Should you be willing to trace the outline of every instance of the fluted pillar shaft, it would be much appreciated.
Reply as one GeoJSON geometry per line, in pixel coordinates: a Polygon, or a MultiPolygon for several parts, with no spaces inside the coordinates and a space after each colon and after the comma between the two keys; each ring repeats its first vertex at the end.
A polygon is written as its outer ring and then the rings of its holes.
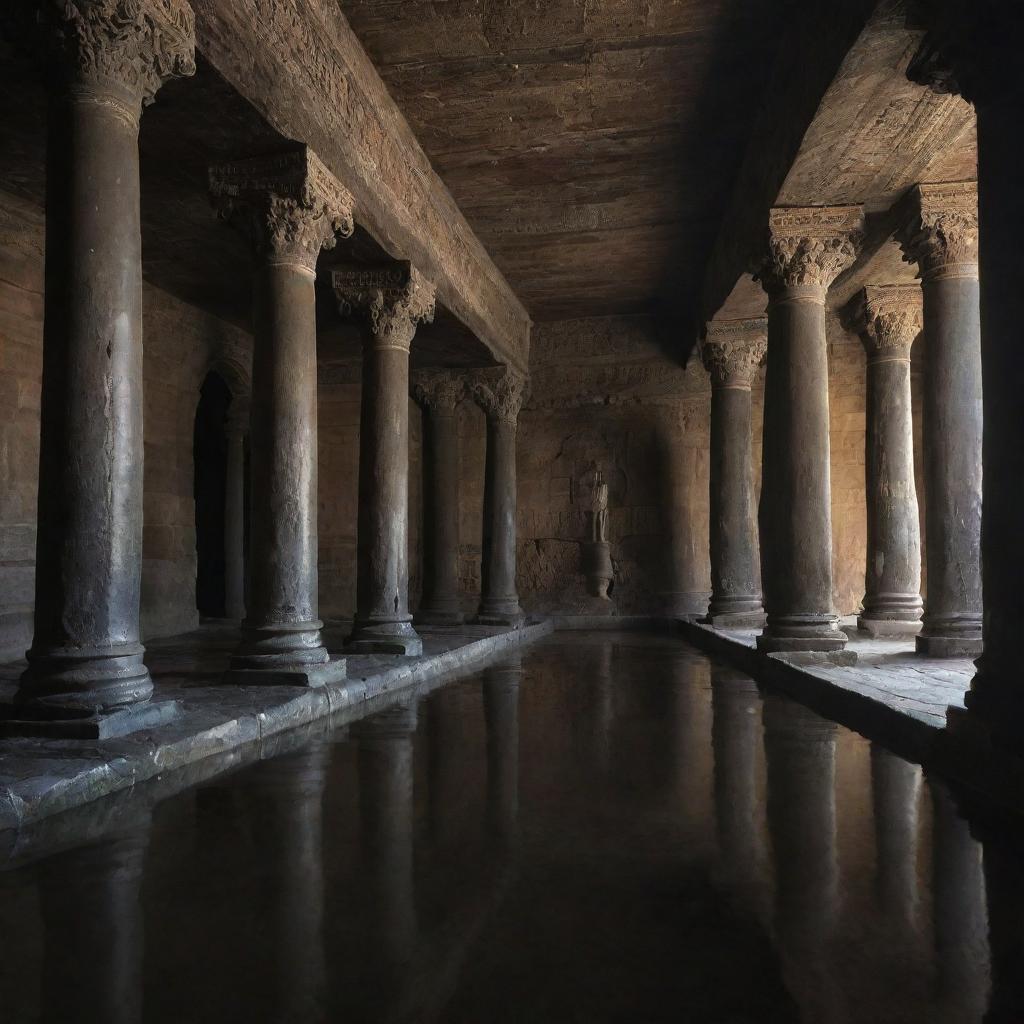
{"type": "Polygon", "coordinates": [[[363,348],[358,519],[357,530],[357,594],[354,626],[347,647],[355,653],[384,653],[412,656],[422,654],[422,643],[413,626],[408,607],[408,484],[409,466],[408,421],[410,348],[418,323],[433,320],[434,289],[407,262],[376,269],[334,270],[334,288],[343,315],[358,310],[366,322],[363,348]]]}
{"type": "Polygon", "coordinates": [[[833,608],[828,371],[825,305],[827,290],[834,279],[854,261],[862,217],[860,207],[775,209],[770,214],[768,258],[757,272],[769,295],[767,368],[765,386],[762,486],[759,516],[763,584],[767,622],[757,646],[764,651],[839,651],[847,643],[833,608]]]}
{"type": "Polygon", "coordinates": [[[17,699],[49,717],[61,717],[82,710],[111,709],[145,702],[153,692],[140,641],[143,477],[142,273],[138,133],[143,104],[150,102],[166,78],[194,73],[194,28],[191,7],[183,0],[143,0],[133,5],[88,5],[78,2],[42,4],[27,28],[41,35],[48,83],[45,294],[34,635],[17,699]]]}
{"type": "Polygon", "coordinates": [[[968,183],[918,185],[910,197],[908,218],[899,235],[906,259],[918,264],[922,284],[925,355],[923,418],[925,471],[927,588],[922,629],[917,639],[917,652],[932,657],[965,657],[981,653],[982,605],[981,565],[982,409],[977,210],[977,185],[968,183]]]}
{"type": "Polygon", "coordinates": [[[527,380],[506,366],[491,370],[477,371],[469,381],[470,392],[487,415],[487,438],[485,472],[481,603],[475,620],[480,624],[519,627],[524,620],[516,586],[516,528],[517,512],[516,457],[518,416],[528,390],[527,380]]]}
{"type": "Polygon", "coordinates": [[[223,216],[245,233],[255,253],[254,300],[254,345],[250,418],[252,510],[250,520],[250,586],[239,646],[231,660],[230,680],[242,683],[316,685],[344,675],[344,662],[331,663],[321,638],[322,622],[318,619],[316,313],[314,285],[318,252],[335,244],[335,233],[352,234],[352,199],[308,148],[300,147],[275,156],[247,160],[210,169],[210,184],[223,216]]]}
{"type": "Polygon", "coordinates": [[[449,371],[422,371],[414,376],[412,394],[423,411],[424,433],[424,540],[423,551],[424,575],[423,596],[414,621],[427,624],[456,625],[463,621],[458,585],[459,527],[459,461],[457,408],[465,390],[462,375],[449,371]]]}
{"type": "Polygon", "coordinates": [[[873,636],[904,636],[917,634],[921,627],[921,552],[919,512],[915,485],[910,365],[911,346],[921,329],[921,299],[917,287],[868,287],[861,298],[860,324],[867,357],[866,404],[867,408],[866,437],[867,552],[863,609],[857,624],[873,636]]]}
{"type": "Polygon", "coordinates": [[[757,534],[753,506],[754,499],[751,426],[751,385],[766,352],[766,323],[762,320],[710,322],[702,349],[702,359],[711,376],[710,544],[712,593],[707,621],[717,626],[729,628],[764,625],[758,558],[757,534]]]}

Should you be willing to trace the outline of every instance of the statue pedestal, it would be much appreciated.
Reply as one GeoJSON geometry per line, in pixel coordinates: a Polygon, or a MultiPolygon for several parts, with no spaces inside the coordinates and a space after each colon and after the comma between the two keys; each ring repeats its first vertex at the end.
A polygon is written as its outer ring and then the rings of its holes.
{"type": "Polygon", "coordinates": [[[614,578],[614,573],[610,550],[610,544],[605,541],[593,541],[584,545],[583,552],[583,570],[586,578],[587,592],[591,597],[610,602],[609,594],[614,578]]]}

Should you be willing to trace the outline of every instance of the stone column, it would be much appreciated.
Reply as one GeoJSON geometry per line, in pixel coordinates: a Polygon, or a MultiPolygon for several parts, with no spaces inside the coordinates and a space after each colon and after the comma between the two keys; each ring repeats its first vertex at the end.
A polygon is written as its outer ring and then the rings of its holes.
{"type": "Polygon", "coordinates": [[[516,492],[516,451],[518,416],[529,389],[528,379],[506,366],[474,371],[468,385],[470,393],[486,414],[487,430],[484,501],[481,603],[475,621],[485,625],[520,627],[525,617],[520,607],[516,584],[517,499],[516,492]]]}
{"type": "Polygon", "coordinates": [[[826,291],[834,279],[854,262],[862,221],[860,206],[772,209],[769,220],[769,256],[757,272],[769,296],[767,367],[765,385],[762,485],[759,516],[762,568],[767,624],[757,643],[763,651],[831,651],[843,649],[847,640],[833,611],[828,372],[825,308],[826,291]]]}
{"type": "Polygon", "coordinates": [[[247,403],[238,403],[237,398],[232,404],[226,427],[227,443],[227,457],[225,495],[225,610],[228,618],[241,622],[245,616],[245,553],[244,549],[246,512],[245,499],[245,434],[248,427],[250,414],[247,403]]]}
{"type": "Polygon", "coordinates": [[[459,625],[464,617],[460,606],[458,580],[459,529],[459,461],[457,408],[465,393],[464,382],[460,373],[434,370],[418,372],[413,378],[412,395],[423,410],[424,432],[424,489],[426,496],[424,511],[424,592],[414,621],[426,624],[459,625]]]}
{"type": "Polygon", "coordinates": [[[250,432],[251,512],[249,592],[240,645],[232,659],[228,678],[230,682],[315,686],[344,677],[344,661],[331,662],[321,639],[322,624],[317,615],[317,419],[315,278],[318,252],[335,244],[335,234],[352,234],[352,198],[307,146],[282,153],[215,167],[210,170],[210,185],[223,217],[243,231],[255,252],[254,303],[254,341],[250,432]]]}
{"type": "Polygon", "coordinates": [[[867,356],[866,427],[867,560],[865,576],[866,588],[858,627],[873,636],[910,636],[921,630],[922,599],[920,594],[921,574],[920,525],[914,470],[910,361],[911,346],[921,330],[921,295],[916,286],[867,287],[860,298],[858,319],[867,356]]]}
{"type": "Polygon", "coordinates": [[[978,258],[977,184],[972,182],[918,185],[908,199],[909,214],[897,237],[908,261],[917,263],[922,284],[925,351],[923,419],[927,585],[923,625],[916,642],[918,653],[933,657],[965,657],[981,654],[982,598],[980,555],[982,463],[982,404],[978,258]]]}
{"type": "Polygon", "coordinates": [[[399,705],[353,725],[351,734],[358,742],[359,798],[364,841],[365,878],[373,908],[372,927],[379,932],[370,948],[386,969],[393,971],[411,960],[415,951],[418,930],[413,873],[414,778],[413,741],[417,723],[416,703],[399,705]]]}
{"type": "Polygon", "coordinates": [[[422,654],[422,643],[408,611],[408,420],[410,348],[418,323],[433,321],[434,290],[407,261],[376,268],[336,269],[333,274],[334,289],[343,317],[358,311],[366,320],[363,349],[357,544],[357,597],[354,627],[347,646],[353,653],[382,653],[411,656],[422,654]]]}
{"type": "Polygon", "coordinates": [[[153,694],[139,629],[142,551],[143,425],[142,283],[138,133],[141,113],[167,78],[195,73],[193,12],[185,0],[92,3],[70,0],[64,3],[23,4],[28,31],[42,35],[49,92],[47,123],[45,299],[34,636],[17,698],[28,718],[61,719],[144,704],[153,694]]]}
{"type": "Polygon", "coordinates": [[[765,625],[759,576],[757,531],[754,517],[751,424],[751,385],[766,352],[766,324],[765,320],[710,321],[701,351],[702,360],[711,377],[710,555],[711,559],[712,594],[707,621],[713,625],[728,628],[759,627],[765,625]]]}

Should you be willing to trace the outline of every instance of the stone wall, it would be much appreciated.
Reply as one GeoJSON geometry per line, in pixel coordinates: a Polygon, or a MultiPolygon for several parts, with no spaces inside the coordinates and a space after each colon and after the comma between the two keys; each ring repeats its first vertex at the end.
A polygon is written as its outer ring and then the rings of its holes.
{"type": "MultiPolygon", "coordinates": [[[[143,636],[169,635],[193,628],[198,622],[195,600],[196,561],[192,455],[193,425],[201,382],[211,368],[221,368],[228,377],[247,377],[252,343],[246,333],[190,306],[147,284],[144,291],[145,477],[142,619],[143,636]]],[[[30,642],[33,603],[43,312],[43,216],[37,208],[0,191],[0,658],[20,657],[30,642]]]]}

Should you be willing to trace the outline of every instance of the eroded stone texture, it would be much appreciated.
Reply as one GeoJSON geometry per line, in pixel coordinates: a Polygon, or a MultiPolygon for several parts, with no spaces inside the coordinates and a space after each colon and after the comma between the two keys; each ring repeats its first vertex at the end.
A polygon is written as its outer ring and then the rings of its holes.
{"type": "Polygon", "coordinates": [[[711,417],[710,542],[712,589],[708,621],[721,627],[759,625],[764,621],[760,587],[757,538],[753,502],[753,474],[751,448],[751,387],[766,354],[767,326],[766,320],[710,321],[700,353],[712,381],[711,417]]]}
{"type": "Polygon", "coordinates": [[[926,350],[923,406],[928,583],[922,630],[917,639],[918,652],[931,656],[963,656],[981,653],[982,597],[980,560],[982,461],[981,327],[979,305],[977,184],[969,182],[919,185],[908,198],[907,216],[898,236],[907,260],[918,264],[923,300],[923,319],[926,350]]]}
{"type": "Polygon", "coordinates": [[[142,415],[142,280],[138,136],[140,112],[167,78],[194,72],[193,12],[185,0],[44,4],[35,23],[45,40],[49,93],[46,190],[46,245],[45,310],[34,638],[18,699],[53,714],[120,707],[148,701],[153,686],[142,660],[139,623],[142,549],[143,430],[142,415]]]}
{"type": "Polygon", "coordinates": [[[360,428],[357,596],[355,620],[349,646],[353,651],[419,655],[423,648],[410,620],[408,600],[409,350],[418,325],[434,318],[435,289],[408,262],[377,268],[357,268],[333,271],[333,286],[343,314],[358,311],[365,320],[360,428]]]}
{"type": "MultiPolygon", "coordinates": [[[[232,678],[246,682],[319,684],[330,658],[319,637],[322,623],[317,616],[317,432],[315,275],[320,249],[335,245],[335,233],[352,234],[352,199],[306,146],[280,154],[211,168],[209,184],[224,217],[245,233],[255,253],[253,385],[250,432],[252,455],[251,571],[249,597],[240,646],[232,660],[232,678]]],[[[332,671],[344,673],[343,662],[332,671]]]]}
{"type": "Polygon", "coordinates": [[[774,209],[769,219],[768,255],[757,272],[769,296],[767,368],[766,372],[762,484],[759,519],[767,625],[757,644],[764,650],[839,650],[847,643],[832,605],[832,549],[827,350],[826,346],[825,301],[827,289],[837,275],[853,263],[863,217],[859,207],[774,209]]]}
{"type": "Polygon", "coordinates": [[[920,525],[915,481],[910,357],[911,347],[921,331],[921,296],[917,286],[903,287],[869,287],[862,294],[858,311],[867,358],[867,433],[866,437],[867,557],[863,609],[857,625],[875,636],[917,634],[923,607],[920,594],[921,574],[920,525]]]}

